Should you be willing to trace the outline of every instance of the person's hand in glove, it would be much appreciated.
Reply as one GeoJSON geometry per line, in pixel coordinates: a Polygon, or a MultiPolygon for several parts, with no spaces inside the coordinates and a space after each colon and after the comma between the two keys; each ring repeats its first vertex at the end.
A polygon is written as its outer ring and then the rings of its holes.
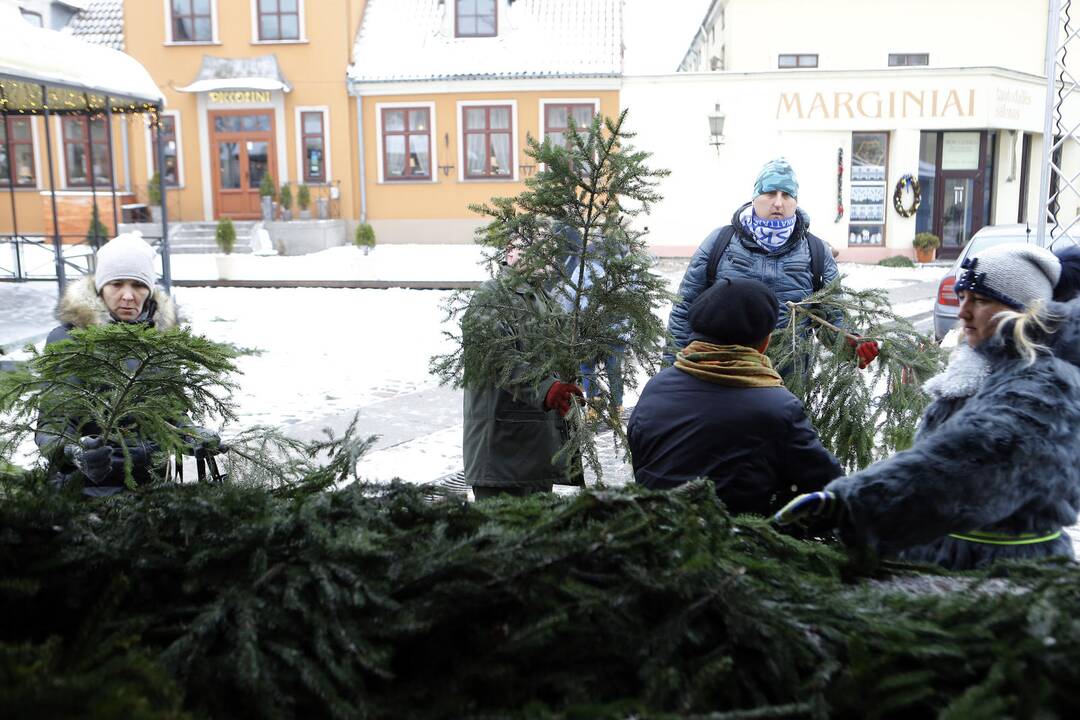
{"type": "Polygon", "coordinates": [[[866,340],[858,336],[848,335],[845,340],[849,346],[854,349],[855,355],[858,360],[858,368],[861,370],[866,368],[878,355],[880,351],[878,342],[871,340],[866,340]]]}
{"type": "MultiPolygon", "coordinates": [[[[123,448],[110,444],[102,445],[100,438],[93,436],[86,436],[81,439],[79,446],[70,446],[65,450],[74,460],[76,465],[92,484],[98,485],[113,476],[120,478],[124,477],[124,467],[125,457],[123,448]]],[[[154,442],[143,440],[127,440],[125,444],[133,467],[145,467],[149,465],[153,454],[159,449],[154,442]]]]}
{"type": "Polygon", "coordinates": [[[809,521],[828,520],[835,520],[839,518],[842,506],[839,500],[834,493],[827,491],[818,491],[797,496],[773,515],[772,522],[778,525],[803,524],[809,521]]]}
{"type": "Polygon", "coordinates": [[[556,410],[560,416],[565,417],[570,410],[573,396],[584,399],[583,390],[575,384],[558,381],[556,381],[550,388],[545,397],[544,404],[545,408],[556,410]]]}
{"type": "MultiPolygon", "coordinates": [[[[86,436],[81,439],[79,445],[69,445],[65,447],[65,454],[70,457],[81,472],[92,484],[97,485],[101,483],[109,477],[113,470],[113,447],[106,445],[102,445],[100,438],[93,436],[86,436]]],[[[122,457],[119,465],[122,469],[122,457]]]]}

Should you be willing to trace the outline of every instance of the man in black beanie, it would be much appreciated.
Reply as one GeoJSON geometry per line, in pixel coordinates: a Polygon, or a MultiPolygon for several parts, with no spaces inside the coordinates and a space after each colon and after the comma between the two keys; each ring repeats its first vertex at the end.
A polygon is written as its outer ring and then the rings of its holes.
{"type": "Polygon", "coordinates": [[[822,445],[799,400],[787,390],[764,353],[776,322],[778,302],[772,290],[757,280],[723,278],[697,298],[690,311],[691,341],[677,356],[674,366],[663,369],[646,384],[628,424],[628,436],[636,482],[652,489],[670,489],[704,476],[710,478],[730,512],[770,515],[796,495],[815,491],[843,473],[837,461],[822,445]]]}

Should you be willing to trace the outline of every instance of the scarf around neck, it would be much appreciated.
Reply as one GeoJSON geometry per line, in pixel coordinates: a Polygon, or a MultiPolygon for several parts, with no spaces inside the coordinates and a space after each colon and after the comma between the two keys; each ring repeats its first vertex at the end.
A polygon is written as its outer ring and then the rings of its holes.
{"type": "Polygon", "coordinates": [[[753,205],[748,205],[740,215],[740,220],[744,228],[765,251],[772,252],[783,246],[790,239],[796,223],[797,216],[778,220],[763,219],[758,217],[753,210],[753,205]]]}
{"type": "Polygon", "coordinates": [[[783,386],[780,375],[774,370],[768,357],[751,348],[739,345],[717,345],[695,339],[677,354],[674,367],[704,381],[731,387],[758,388],[783,386]]]}

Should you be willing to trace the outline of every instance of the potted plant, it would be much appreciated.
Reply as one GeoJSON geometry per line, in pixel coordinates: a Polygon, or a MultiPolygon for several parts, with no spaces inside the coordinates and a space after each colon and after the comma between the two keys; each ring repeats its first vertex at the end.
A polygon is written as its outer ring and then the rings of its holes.
{"type": "Polygon", "coordinates": [[[305,184],[299,184],[297,192],[297,204],[299,208],[299,217],[306,220],[311,218],[310,208],[311,196],[309,187],[305,184]]]}
{"type": "Polygon", "coordinates": [[[109,228],[101,221],[97,205],[93,205],[90,224],[86,236],[86,242],[96,251],[103,244],[110,239],[110,235],[109,228]]]}
{"type": "Polygon", "coordinates": [[[281,212],[282,220],[287,221],[291,220],[291,215],[293,199],[291,189],[288,184],[282,184],[278,196],[281,212]]]}
{"type": "Polygon", "coordinates": [[[261,179],[259,189],[262,217],[264,221],[272,221],[274,217],[274,209],[273,204],[276,197],[276,186],[272,177],[269,173],[265,173],[261,179]]]}
{"type": "Polygon", "coordinates": [[[158,225],[161,221],[161,207],[162,201],[159,172],[154,172],[149,181],[147,190],[149,210],[152,222],[158,225]]]}
{"type": "Polygon", "coordinates": [[[231,219],[224,218],[218,221],[215,234],[215,240],[223,255],[216,256],[219,278],[223,280],[232,279],[233,269],[233,261],[232,252],[234,248],[236,239],[236,229],[231,219]]]}
{"type": "Polygon", "coordinates": [[[370,224],[363,222],[356,227],[354,242],[357,247],[362,249],[365,256],[374,248],[376,240],[374,230],[370,224]]]}
{"type": "Polygon", "coordinates": [[[936,250],[941,244],[940,238],[934,234],[929,232],[922,232],[915,235],[913,242],[917,262],[922,263],[928,263],[933,261],[936,255],[936,250]]]}

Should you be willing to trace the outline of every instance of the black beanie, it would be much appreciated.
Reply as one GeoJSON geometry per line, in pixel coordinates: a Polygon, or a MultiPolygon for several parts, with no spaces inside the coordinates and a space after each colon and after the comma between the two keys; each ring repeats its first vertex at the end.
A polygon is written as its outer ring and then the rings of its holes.
{"type": "Polygon", "coordinates": [[[695,300],[689,312],[689,323],[694,334],[717,344],[734,344],[752,347],[758,345],[770,335],[776,325],[778,314],[778,299],[770,288],[758,280],[721,278],[695,300]]]}

